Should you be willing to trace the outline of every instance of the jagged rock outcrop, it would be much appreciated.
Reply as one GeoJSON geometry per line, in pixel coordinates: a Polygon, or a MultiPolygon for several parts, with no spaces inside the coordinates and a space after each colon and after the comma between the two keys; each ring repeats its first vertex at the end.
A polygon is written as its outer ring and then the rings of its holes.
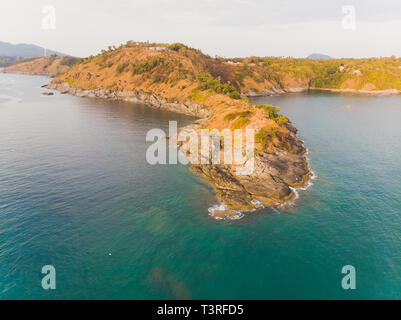
{"type": "MultiPolygon", "coordinates": [[[[238,169],[246,167],[245,163],[241,165],[207,164],[190,164],[190,169],[211,184],[217,196],[220,200],[229,209],[245,211],[252,210],[262,205],[268,207],[283,207],[290,204],[295,197],[294,188],[301,188],[307,185],[312,176],[308,162],[305,156],[306,150],[302,143],[296,136],[296,129],[290,124],[288,124],[290,134],[286,138],[290,143],[290,150],[276,149],[255,154],[254,158],[253,167],[249,174],[238,174],[238,169]]],[[[198,124],[192,124],[180,130],[194,130],[199,132],[198,135],[201,135],[200,131],[202,126],[198,124]]],[[[181,148],[187,153],[190,149],[189,142],[181,144],[181,148]]],[[[223,153],[223,150],[218,151],[223,153]]]]}

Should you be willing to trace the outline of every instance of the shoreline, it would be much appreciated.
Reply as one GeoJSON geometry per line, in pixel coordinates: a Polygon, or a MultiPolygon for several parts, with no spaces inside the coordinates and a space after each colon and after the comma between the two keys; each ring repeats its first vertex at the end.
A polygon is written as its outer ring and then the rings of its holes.
{"type": "MultiPolygon", "coordinates": [[[[337,93],[346,93],[370,96],[380,96],[399,95],[401,94],[401,90],[393,88],[392,89],[376,90],[350,89],[320,88],[304,86],[302,87],[293,87],[281,89],[277,88],[273,88],[270,90],[266,90],[262,92],[249,92],[241,93],[241,96],[251,98],[264,97],[268,96],[283,95],[294,93],[321,91],[337,93]]],[[[97,97],[101,98],[105,95],[105,98],[113,99],[112,92],[116,92],[110,90],[102,89],[84,90],[70,87],[71,90],[76,90],[77,94],[68,92],[68,93],[82,97],[97,97]]],[[[29,75],[46,76],[54,79],[59,74],[45,73],[36,73],[20,71],[6,71],[7,67],[0,67],[0,73],[11,74],[29,75]]],[[[114,98],[126,101],[134,101],[130,90],[114,98]],[[126,95],[127,99],[124,99],[124,95],[126,95]]],[[[155,107],[159,107],[158,103],[154,104],[150,101],[146,100],[146,103],[150,103],[155,107]]],[[[189,111],[188,115],[197,116],[195,112],[189,111]]],[[[138,95],[138,100],[134,102],[143,102],[142,98],[138,95]]],[[[63,87],[68,83],[58,84],[63,87]]],[[[63,91],[64,89],[59,89],[57,88],[53,90],[63,91]]],[[[156,99],[165,100],[160,97],[155,97],[156,99]]],[[[55,85],[50,82],[48,85],[55,85]]],[[[165,103],[169,103],[166,100],[165,103]]],[[[180,104],[178,101],[176,104],[180,104]]],[[[173,110],[172,110],[174,112],[178,112],[173,110]]],[[[145,94],[147,93],[141,92],[145,94]]]]}
{"type": "Polygon", "coordinates": [[[71,87],[66,83],[59,84],[50,82],[50,83],[44,86],[45,88],[58,91],[62,94],[70,94],[78,97],[99,98],[103,99],[116,100],[146,104],[156,109],[160,109],[173,112],[187,115],[199,118],[207,118],[211,116],[211,113],[204,109],[200,104],[192,103],[183,103],[176,101],[168,101],[165,99],[154,93],[148,93],[141,91],[133,90],[135,91],[115,91],[108,89],[97,89],[87,90],[71,87]]]}
{"type": "Polygon", "coordinates": [[[338,93],[349,93],[363,95],[377,96],[396,95],[401,94],[401,91],[396,89],[375,90],[369,90],[345,89],[341,89],[321,88],[315,88],[313,87],[308,90],[313,91],[324,91],[338,93]]]}
{"type": "Polygon", "coordinates": [[[36,73],[21,71],[7,71],[5,66],[5,68],[0,68],[0,73],[9,74],[27,75],[38,76],[46,76],[51,78],[55,78],[57,75],[58,74],[42,73],[36,73]]]}
{"type": "Polygon", "coordinates": [[[296,88],[278,89],[271,90],[271,91],[267,90],[263,92],[250,92],[242,94],[244,96],[250,98],[264,97],[268,96],[283,95],[294,93],[321,91],[337,93],[346,93],[359,95],[364,96],[384,96],[397,95],[401,94],[401,90],[395,89],[376,90],[372,90],[342,89],[322,88],[310,87],[294,87],[296,88]]]}

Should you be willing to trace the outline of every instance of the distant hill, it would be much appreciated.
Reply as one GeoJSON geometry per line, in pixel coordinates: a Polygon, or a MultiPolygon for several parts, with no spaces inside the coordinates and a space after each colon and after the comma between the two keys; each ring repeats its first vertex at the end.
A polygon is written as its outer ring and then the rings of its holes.
{"type": "Polygon", "coordinates": [[[80,61],[80,58],[66,56],[62,57],[53,55],[45,57],[41,57],[29,58],[17,61],[17,62],[3,69],[3,73],[12,73],[29,74],[44,75],[55,76],[68,70],[71,66],[80,61]]]}
{"type": "Polygon", "coordinates": [[[308,59],[317,60],[328,60],[333,58],[329,56],[324,54],[314,53],[312,54],[307,57],[308,59]]]}
{"type": "Polygon", "coordinates": [[[0,56],[0,67],[6,67],[15,63],[23,58],[16,57],[14,56],[0,56]]]}
{"type": "MultiPolygon", "coordinates": [[[[45,55],[44,54],[44,48],[36,45],[30,44],[13,44],[5,42],[0,42],[0,56],[5,57],[12,57],[31,58],[45,55]]],[[[51,50],[47,49],[47,55],[53,55],[55,54],[59,56],[66,56],[66,54],[51,50]]]]}

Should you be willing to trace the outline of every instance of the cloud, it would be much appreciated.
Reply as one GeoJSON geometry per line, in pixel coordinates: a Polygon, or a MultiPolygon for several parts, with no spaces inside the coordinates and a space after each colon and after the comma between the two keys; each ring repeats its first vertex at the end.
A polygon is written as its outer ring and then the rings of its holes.
{"type": "Polygon", "coordinates": [[[179,41],[204,50],[211,54],[223,54],[230,56],[252,53],[260,55],[268,54],[292,55],[297,56],[316,51],[334,55],[333,46],[339,54],[351,49],[360,56],[370,55],[380,49],[383,55],[391,51],[397,53],[401,51],[399,41],[390,40],[397,31],[391,27],[401,21],[401,0],[346,0],[332,1],[310,0],[135,0],[40,0],[3,1],[0,13],[0,40],[12,42],[31,42],[61,51],[83,56],[96,53],[110,44],[118,44],[129,40],[165,42],[179,41]],[[354,33],[355,40],[366,39],[363,43],[359,41],[350,42],[347,48],[341,41],[352,36],[341,29],[342,5],[355,5],[357,29],[354,33]],[[49,4],[54,5],[57,11],[57,29],[51,32],[45,32],[41,29],[42,7],[49,4]],[[380,48],[370,44],[381,42],[380,48]],[[251,50],[252,46],[259,50],[251,50]]]}

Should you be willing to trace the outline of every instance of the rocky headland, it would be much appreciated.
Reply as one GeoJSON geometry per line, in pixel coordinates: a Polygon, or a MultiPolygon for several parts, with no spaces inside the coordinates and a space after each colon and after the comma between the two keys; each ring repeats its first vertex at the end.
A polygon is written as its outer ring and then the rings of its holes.
{"type": "MultiPolygon", "coordinates": [[[[279,114],[279,108],[266,105],[257,106],[250,103],[247,98],[241,96],[239,89],[230,82],[224,80],[216,73],[220,63],[198,51],[179,44],[169,46],[162,45],[127,44],[126,46],[103,52],[97,56],[83,60],[48,84],[47,88],[81,97],[103,98],[144,103],[152,107],[198,117],[198,121],[180,130],[192,130],[202,135],[202,130],[240,130],[253,129],[255,133],[254,170],[248,174],[238,174],[239,168],[247,164],[190,164],[191,170],[200,176],[212,186],[218,198],[227,210],[253,210],[262,206],[277,207],[288,205],[296,197],[295,188],[305,187],[312,177],[306,156],[306,148],[296,135],[297,131],[287,118],[279,114]]],[[[181,143],[181,147],[185,147],[185,143],[181,143]]],[[[224,152],[222,144],[220,152],[224,152]]]]}

